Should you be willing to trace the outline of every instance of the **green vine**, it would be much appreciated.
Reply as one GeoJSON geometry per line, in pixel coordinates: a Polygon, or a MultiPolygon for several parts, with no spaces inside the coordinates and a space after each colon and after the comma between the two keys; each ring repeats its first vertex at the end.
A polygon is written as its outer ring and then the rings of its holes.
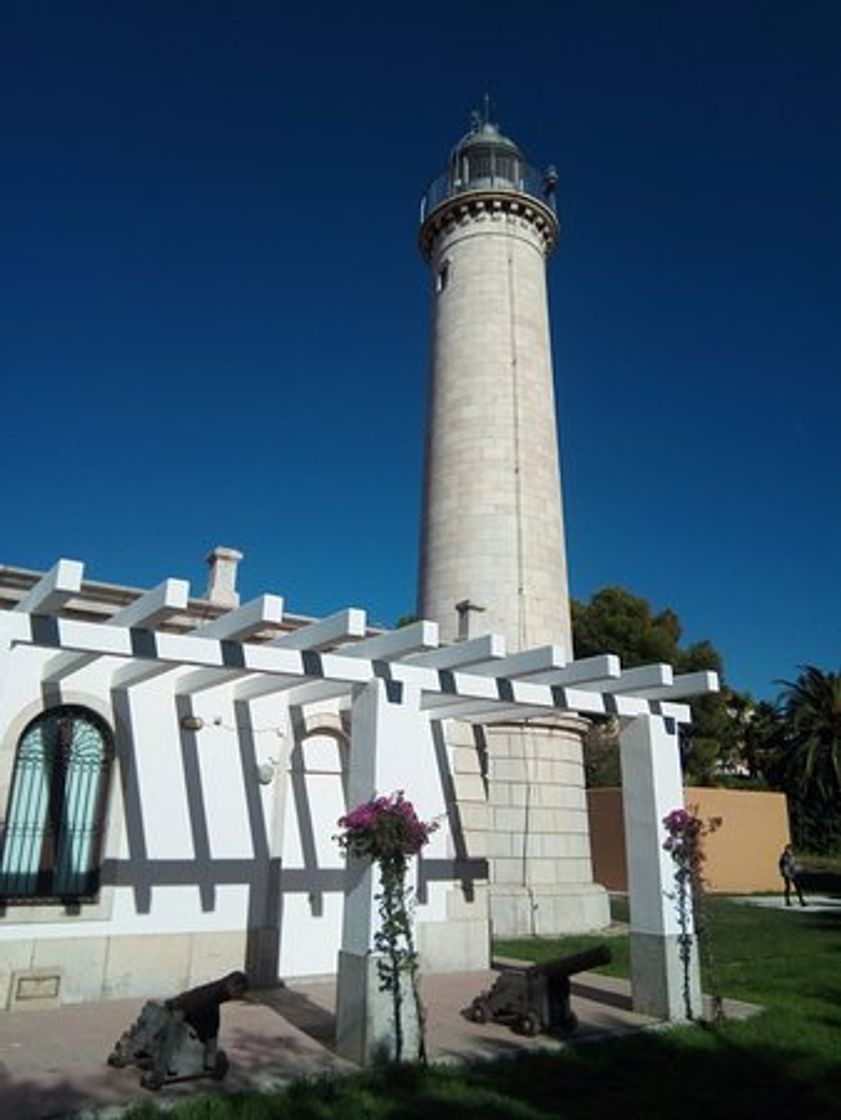
{"type": "Polygon", "coordinates": [[[678,924],[678,953],[682,968],[684,1009],[688,1020],[695,1019],[691,990],[693,937],[690,931],[694,928],[699,955],[704,960],[711,992],[714,1023],[724,1019],[723,1004],[711,942],[703,866],[705,855],[703,842],[706,836],[715,831],[722,823],[721,817],[710,818],[706,823],[691,811],[682,808],[671,811],[662,821],[668,834],[663,846],[670,854],[674,863],[675,899],[678,924]]]}
{"type": "Polygon", "coordinates": [[[413,937],[414,898],[406,882],[409,857],[420,852],[437,826],[436,822],[426,823],[418,818],[412,804],[404,798],[402,790],[388,796],[381,796],[364,803],[339,820],[339,825],[344,831],[336,838],[343,849],[358,857],[369,858],[378,866],[380,891],[374,898],[378,905],[379,927],[373,937],[373,947],[378,954],[377,967],[380,989],[391,994],[394,1029],[394,1060],[402,1061],[404,1048],[404,975],[408,977],[418,1025],[418,1059],[426,1065],[425,1030],[425,1013],[420,996],[418,956],[413,937]]]}

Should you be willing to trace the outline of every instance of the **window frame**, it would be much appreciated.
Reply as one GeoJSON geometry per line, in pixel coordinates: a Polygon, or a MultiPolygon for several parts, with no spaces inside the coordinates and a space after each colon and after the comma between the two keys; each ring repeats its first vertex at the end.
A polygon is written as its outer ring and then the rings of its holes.
{"type": "MultiPolygon", "coordinates": [[[[72,905],[98,902],[107,826],[107,811],[116,755],[114,731],[104,717],[83,703],[64,703],[46,708],[27,722],[17,740],[0,837],[0,906],[72,905]],[[30,853],[30,867],[4,869],[13,835],[30,826],[36,815],[38,856],[36,868],[30,853]],[[77,788],[85,761],[82,751],[88,745],[78,740],[79,723],[97,736],[100,755],[92,781],[93,789],[77,788]],[[37,791],[38,775],[31,760],[26,759],[25,752],[36,732],[45,727],[52,732],[41,749],[49,752],[49,768],[43,766],[41,790],[37,791]],[[64,855],[65,873],[80,880],[75,889],[62,890],[59,880],[62,869],[55,864],[58,854],[64,855]],[[32,790],[44,803],[41,810],[25,803],[17,822],[19,797],[32,799],[32,790]],[[29,876],[30,883],[26,888],[10,889],[5,876],[29,876]],[[82,845],[87,845],[81,869],[71,867],[82,845]],[[69,739],[60,722],[72,720],[69,739]],[[70,826],[67,817],[74,813],[75,818],[70,826]],[[28,779],[31,789],[27,789],[27,764],[30,768],[28,779]],[[84,813],[79,814],[80,798],[84,813]],[[72,850],[74,841],[77,846],[75,856],[72,850]],[[32,818],[27,826],[26,814],[32,818]],[[73,769],[75,752],[77,767],[73,769]]],[[[18,864],[27,860],[18,855],[18,864]]]]}

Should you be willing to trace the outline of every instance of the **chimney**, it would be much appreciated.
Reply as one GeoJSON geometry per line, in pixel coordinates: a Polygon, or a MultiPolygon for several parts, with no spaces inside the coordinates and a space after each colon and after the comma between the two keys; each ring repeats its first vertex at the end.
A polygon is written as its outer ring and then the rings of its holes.
{"type": "Polygon", "coordinates": [[[236,580],[237,566],[243,555],[239,550],[218,545],[207,556],[206,561],[209,566],[209,574],[206,597],[209,602],[231,608],[239,606],[240,597],[236,589],[236,580]]]}

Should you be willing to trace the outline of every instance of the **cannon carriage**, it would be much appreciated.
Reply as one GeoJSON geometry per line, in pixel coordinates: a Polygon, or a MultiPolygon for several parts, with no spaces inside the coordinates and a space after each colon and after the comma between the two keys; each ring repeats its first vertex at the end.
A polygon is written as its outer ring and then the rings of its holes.
{"type": "Polygon", "coordinates": [[[529,1036],[542,1032],[565,1036],[574,1032],[579,1022],[571,1007],[571,976],[609,962],[612,956],[609,947],[602,945],[583,952],[524,967],[508,967],[503,969],[492,987],[474,999],[468,1010],[468,1017],[479,1023],[490,1021],[508,1023],[516,1032],[529,1036]]]}

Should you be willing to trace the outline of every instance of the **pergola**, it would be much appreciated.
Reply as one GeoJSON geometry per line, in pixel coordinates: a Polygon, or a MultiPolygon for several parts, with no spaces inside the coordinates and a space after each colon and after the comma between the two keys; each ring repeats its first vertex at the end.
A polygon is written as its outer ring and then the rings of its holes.
{"type": "MultiPolygon", "coordinates": [[[[440,647],[435,623],[424,621],[368,637],[365,612],[351,608],[293,630],[282,631],[283,602],[268,594],[179,633],[167,628],[167,621],[185,614],[190,589],[184,580],[168,579],[104,621],[84,621],[60,613],[82,590],[83,565],[62,559],[11,610],[0,614],[0,683],[9,676],[17,649],[34,646],[55,652],[44,664],[42,686],[56,686],[96,659],[108,658],[111,690],[128,690],[150,678],[178,671],[175,694],[181,716],[197,694],[226,684],[241,705],[279,693],[288,704],[303,706],[331,699],[351,710],[351,760],[347,795],[353,805],[380,791],[406,784],[406,759],[397,759],[392,743],[406,722],[455,719],[485,726],[567,713],[619,719],[630,907],[634,1004],[637,1009],[662,1018],[682,1018],[684,979],[678,951],[679,926],[673,894],[673,864],[663,845],[662,817],[683,803],[677,727],[692,721],[686,698],[718,691],[717,674],[702,671],[676,677],[665,663],[627,669],[611,654],[566,662],[559,648],[550,645],[507,654],[502,639],[490,634],[440,647]]],[[[375,917],[370,869],[346,891],[342,955],[369,957],[375,917]]],[[[367,1018],[377,987],[358,969],[339,976],[340,1032],[342,1003],[367,1018]]],[[[349,1049],[369,1046],[357,1038],[349,1049]]],[[[697,967],[692,982],[697,999],[697,967]]]]}

